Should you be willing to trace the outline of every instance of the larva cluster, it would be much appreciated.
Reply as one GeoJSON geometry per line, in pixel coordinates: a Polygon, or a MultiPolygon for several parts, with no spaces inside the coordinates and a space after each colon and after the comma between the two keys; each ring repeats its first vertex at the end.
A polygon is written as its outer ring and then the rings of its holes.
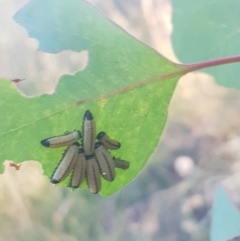
{"type": "Polygon", "coordinates": [[[115,168],[119,168],[125,170],[129,168],[129,162],[112,157],[108,151],[108,150],[114,150],[119,149],[121,145],[118,141],[110,139],[105,132],[101,132],[96,135],[96,127],[94,119],[90,111],[88,110],[84,113],[83,124],[83,136],[79,131],[75,131],[59,136],[52,137],[42,140],[41,144],[46,147],[55,148],[66,146],[68,146],[63,155],[59,163],[52,174],[50,181],[55,184],[61,182],[72,172],[69,187],[78,188],[86,177],[90,192],[97,194],[101,188],[101,176],[106,180],[112,182],[115,178],[115,168]],[[78,144],[80,140],[81,144],[78,144]]]}

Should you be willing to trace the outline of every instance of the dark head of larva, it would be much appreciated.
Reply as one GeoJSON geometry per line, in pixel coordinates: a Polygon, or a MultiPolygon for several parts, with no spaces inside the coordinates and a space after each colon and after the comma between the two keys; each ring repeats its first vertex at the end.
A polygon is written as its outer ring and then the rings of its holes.
{"type": "Polygon", "coordinates": [[[87,161],[88,160],[95,158],[94,157],[94,153],[93,155],[85,156],[87,161]]]}
{"type": "Polygon", "coordinates": [[[102,145],[100,142],[96,142],[95,145],[95,149],[96,149],[102,145]]]}
{"type": "Polygon", "coordinates": [[[106,135],[106,133],[104,132],[99,132],[97,136],[97,139],[101,139],[102,137],[106,135]]]}
{"type": "Polygon", "coordinates": [[[74,189],[78,188],[78,186],[69,186],[69,187],[74,189]]]}
{"type": "Polygon", "coordinates": [[[50,179],[50,182],[54,184],[56,184],[60,182],[54,179],[50,179]]]}
{"type": "Polygon", "coordinates": [[[88,120],[92,120],[93,118],[93,117],[90,111],[88,110],[87,109],[84,115],[84,118],[88,120]]]}
{"type": "Polygon", "coordinates": [[[49,147],[50,145],[49,141],[46,139],[45,139],[41,141],[41,144],[46,147],[49,147]]]}

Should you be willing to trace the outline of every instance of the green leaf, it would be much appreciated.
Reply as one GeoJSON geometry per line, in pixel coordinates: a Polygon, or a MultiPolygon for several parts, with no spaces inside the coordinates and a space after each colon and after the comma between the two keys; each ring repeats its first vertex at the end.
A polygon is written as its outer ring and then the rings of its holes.
{"type": "MultiPolygon", "coordinates": [[[[180,61],[184,63],[190,63],[199,62],[211,59],[237,55],[240,54],[240,45],[239,20],[238,22],[239,16],[240,2],[233,0],[226,1],[224,0],[203,0],[199,1],[183,0],[184,1],[172,0],[173,10],[173,28],[172,41],[175,52],[180,61]]],[[[206,69],[204,71],[214,76],[218,84],[232,88],[240,89],[240,63],[227,65],[224,66],[206,69]]]]}
{"type": "Polygon", "coordinates": [[[216,193],[212,211],[211,237],[211,241],[227,241],[227,240],[236,236],[240,235],[240,214],[239,212],[233,205],[226,194],[223,188],[219,187],[216,193]]]}
{"type": "MultiPolygon", "coordinates": [[[[57,52],[67,49],[75,51],[89,50],[89,62],[86,69],[71,76],[66,75],[62,77],[53,95],[45,95],[35,98],[25,98],[19,95],[14,85],[8,81],[0,81],[1,98],[0,105],[1,114],[0,119],[0,160],[10,159],[19,162],[26,160],[38,160],[43,166],[44,174],[50,177],[61,156],[64,148],[56,149],[49,149],[39,145],[42,139],[76,129],[81,130],[83,114],[87,108],[92,112],[96,121],[97,131],[105,131],[113,138],[120,141],[123,146],[117,151],[112,152],[113,155],[129,161],[131,166],[127,171],[117,170],[117,178],[111,183],[103,181],[101,195],[110,195],[131,181],[137,175],[147,162],[156,147],[165,124],[167,116],[167,110],[175,87],[180,76],[176,75],[179,68],[148,47],[128,35],[105,18],[89,5],[79,0],[70,1],[64,0],[59,1],[37,0],[32,0],[14,16],[15,20],[26,28],[30,36],[39,39],[39,49],[48,52],[57,52]],[[171,78],[166,76],[176,76],[171,78]]],[[[67,185],[69,180],[65,180],[62,185],[67,185]]]]}

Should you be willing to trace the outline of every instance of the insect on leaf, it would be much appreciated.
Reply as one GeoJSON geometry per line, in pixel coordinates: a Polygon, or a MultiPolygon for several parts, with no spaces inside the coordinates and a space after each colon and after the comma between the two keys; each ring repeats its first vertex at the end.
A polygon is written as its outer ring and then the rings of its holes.
{"type": "MultiPolygon", "coordinates": [[[[25,98],[17,92],[14,84],[6,80],[0,82],[1,97],[0,102],[1,115],[0,120],[0,162],[9,159],[17,163],[26,160],[36,160],[42,163],[44,174],[50,177],[60,159],[64,148],[54,149],[43,147],[39,142],[47,137],[62,135],[65,131],[82,130],[83,115],[87,109],[91,111],[96,122],[96,133],[104,131],[115,140],[121,142],[121,148],[110,152],[115,156],[130,163],[130,168],[126,170],[116,169],[116,178],[112,183],[102,180],[101,194],[107,196],[112,194],[124,186],[137,176],[147,162],[157,145],[166,121],[169,104],[179,77],[175,73],[181,69],[166,59],[149,47],[130,36],[120,28],[115,25],[90,5],[80,0],[74,0],[70,2],[66,0],[57,1],[39,0],[30,0],[20,11],[15,14],[14,19],[28,31],[29,37],[37,39],[39,43],[39,50],[47,52],[56,53],[65,50],[77,51],[88,50],[89,60],[86,69],[73,75],[66,75],[61,78],[54,93],[50,95],[45,94],[35,98],[25,98]]],[[[61,185],[66,185],[70,182],[68,177],[61,185]]]]}

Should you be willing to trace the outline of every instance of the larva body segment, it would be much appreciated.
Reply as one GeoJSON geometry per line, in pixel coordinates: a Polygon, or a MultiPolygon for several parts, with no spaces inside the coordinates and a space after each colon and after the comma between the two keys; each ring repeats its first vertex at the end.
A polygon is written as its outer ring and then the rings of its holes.
{"type": "Polygon", "coordinates": [[[115,167],[112,156],[109,153],[106,149],[101,143],[97,142],[95,145],[95,153],[97,161],[99,165],[100,171],[102,175],[102,177],[108,181],[113,181],[115,178],[115,167]]]}
{"type": "Polygon", "coordinates": [[[81,135],[82,134],[78,131],[73,131],[73,132],[58,136],[48,138],[41,141],[41,144],[46,147],[55,148],[66,146],[69,146],[76,142],[80,139],[81,135]]]}
{"type": "Polygon", "coordinates": [[[106,134],[105,132],[100,132],[99,134],[98,132],[97,138],[101,144],[103,144],[107,149],[114,150],[119,149],[121,146],[120,142],[117,141],[109,138],[106,134]]]}
{"type": "Polygon", "coordinates": [[[101,187],[101,177],[98,164],[93,154],[92,156],[86,157],[87,161],[86,174],[86,178],[87,182],[90,192],[96,194],[100,191],[101,187]]]}
{"type": "Polygon", "coordinates": [[[80,186],[84,179],[86,175],[86,159],[82,149],[79,149],[77,158],[74,166],[73,169],[72,175],[70,183],[70,187],[74,188],[78,188],[80,186]]]}
{"type": "Polygon", "coordinates": [[[125,161],[117,158],[113,158],[114,163],[115,167],[121,169],[125,170],[129,168],[130,164],[128,161],[125,161]]]}
{"type": "Polygon", "coordinates": [[[64,153],[64,154],[58,165],[54,171],[51,177],[50,181],[55,184],[60,182],[64,180],[72,170],[78,156],[79,143],[75,143],[74,144],[68,147],[64,153]]]}
{"type": "Polygon", "coordinates": [[[83,121],[83,139],[82,141],[83,145],[83,149],[86,156],[89,156],[93,155],[94,151],[95,140],[96,130],[95,122],[91,113],[88,109],[85,113],[83,121]]]}

